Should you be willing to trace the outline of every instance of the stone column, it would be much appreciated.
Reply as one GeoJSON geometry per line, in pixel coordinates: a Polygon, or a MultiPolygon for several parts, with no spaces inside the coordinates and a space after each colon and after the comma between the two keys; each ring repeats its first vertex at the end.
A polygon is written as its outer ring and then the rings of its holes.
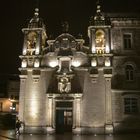
{"type": "Polygon", "coordinates": [[[80,125],[80,109],[81,107],[80,102],[81,102],[80,98],[76,98],[76,120],[75,124],[76,128],[78,127],[79,129],[80,125]]]}
{"type": "Polygon", "coordinates": [[[50,97],[48,99],[48,110],[47,117],[48,115],[47,119],[48,117],[47,128],[47,133],[50,134],[50,133],[54,133],[53,124],[53,99],[54,98],[50,97]]]}
{"type": "Polygon", "coordinates": [[[22,53],[24,55],[28,54],[27,53],[27,33],[25,32],[24,36],[24,40],[22,53]]]}
{"type": "Polygon", "coordinates": [[[109,35],[109,29],[105,29],[106,42],[105,40],[106,44],[105,42],[105,53],[110,53],[110,42],[109,37],[110,33],[109,35]]]}
{"type": "Polygon", "coordinates": [[[36,43],[35,53],[37,56],[40,52],[41,40],[41,34],[42,33],[38,32],[37,42],[36,43]]]}
{"type": "Polygon", "coordinates": [[[48,109],[48,125],[49,127],[52,126],[52,98],[49,98],[48,109]]]}
{"type": "MultiPolygon", "coordinates": [[[[25,101],[25,93],[26,83],[27,75],[20,75],[20,87],[19,102],[19,117],[18,115],[19,120],[23,122],[23,124],[25,120],[24,119],[24,113],[25,109],[24,111],[25,101]]],[[[20,130],[22,134],[24,130],[24,125],[22,125],[22,128],[21,126],[20,130]]]]}
{"type": "Polygon", "coordinates": [[[78,134],[82,133],[81,132],[80,123],[81,119],[80,121],[81,115],[81,97],[76,97],[74,101],[74,106],[73,110],[74,108],[73,115],[73,133],[78,134]]]}
{"type": "Polygon", "coordinates": [[[56,117],[55,119],[56,115],[56,102],[54,96],[53,98],[53,102],[52,115],[53,117],[52,122],[52,126],[54,129],[56,125],[56,121],[55,123],[56,119],[55,121],[56,117]]]}
{"type": "Polygon", "coordinates": [[[90,38],[91,36],[90,41],[91,39],[91,51],[92,53],[96,53],[96,48],[95,44],[96,46],[95,41],[95,29],[91,29],[90,33],[91,31],[90,35],[91,34],[90,38]]]}
{"type": "Polygon", "coordinates": [[[113,133],[112,117],[112,101],[111,86],[111,76],[109,77],[110,76],[106,77],[105,75],[105,132],[106,134],[110,134],[113,133]]]}

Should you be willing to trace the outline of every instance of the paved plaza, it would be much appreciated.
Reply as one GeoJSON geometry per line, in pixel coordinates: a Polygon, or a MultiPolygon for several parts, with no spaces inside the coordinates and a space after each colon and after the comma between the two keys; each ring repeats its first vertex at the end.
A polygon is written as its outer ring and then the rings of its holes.
{"type": "Polygon", "coordinates": [[[10,130],[6,131],[2,130],[0,132],[0,140],[140,140],[140,134],[128,134],[114,135],[108,136],[110,135],[73,135],[70,133],[63,134],[57,135],[59,134],[49,135],[35,135],[29,134],[17,136],[15,135],[14,130],[10,130]]]}

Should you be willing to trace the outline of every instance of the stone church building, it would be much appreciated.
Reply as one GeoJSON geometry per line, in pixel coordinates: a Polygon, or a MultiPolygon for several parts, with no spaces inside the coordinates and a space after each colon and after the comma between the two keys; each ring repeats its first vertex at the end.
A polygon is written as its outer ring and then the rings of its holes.
{"type": "Polygon", "coordinates": [[[127,15],[115,14],[103,14],[100,8],[100,4],[97,4],[96,14],[90,19],[90,24],[87,28],[88,36],[89,40],[88,45],[85,45],[85,40],[82,38],[76,38],[68,33],[68,24],[65,22],[63,33],[54,39],[48,39],[46,29],[42,19],[39,16],[39,10],[35,8],[35,12],[27,27],[22,29],[24,36],[23,48],[22,53],[20,56],[21,61],[20,74],[20,89],[19,112],[19,118],[24,124],[22,129],[23,133],[43,133],[47,134],[58,133],[71,132],[75,134],[107,134],[130,131],[140,131],[140,18],[131,14],[127,15]]]}

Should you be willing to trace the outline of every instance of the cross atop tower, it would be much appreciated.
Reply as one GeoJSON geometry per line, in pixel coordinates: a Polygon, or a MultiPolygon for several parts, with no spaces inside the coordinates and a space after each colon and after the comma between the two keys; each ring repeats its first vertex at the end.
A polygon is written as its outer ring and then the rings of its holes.
{"type": "Polygon", "coordinates": [[[62,22],[62,31],[63,33],[67,33],[69,30],[69,23],[67,21],[63,21],[65,22],[62,22]]]}
{"type": "Polygon", "coordinates": [[[100,2],[101,1],[97,0],[96,5],[96,13],[94,17],[94,20],[104,20],[105,19],[101,11],[101,7],[100,2]]]}
{"type": "Polygon", "coordinates": [[[38,17],[39,15],[39,8],[35,8],[34,16],[38,17]]]}

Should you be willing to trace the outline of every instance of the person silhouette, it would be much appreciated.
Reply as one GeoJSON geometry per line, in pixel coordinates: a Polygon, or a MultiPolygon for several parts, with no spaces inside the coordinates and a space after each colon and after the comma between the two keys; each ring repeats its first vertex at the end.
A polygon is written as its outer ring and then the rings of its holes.
{"type": "Polygon", "coordinates": [[[16,122],[16,135],[19,135],[20,133],[20,131],[21,123],[19,119],[17,119],[16,122]]]}

